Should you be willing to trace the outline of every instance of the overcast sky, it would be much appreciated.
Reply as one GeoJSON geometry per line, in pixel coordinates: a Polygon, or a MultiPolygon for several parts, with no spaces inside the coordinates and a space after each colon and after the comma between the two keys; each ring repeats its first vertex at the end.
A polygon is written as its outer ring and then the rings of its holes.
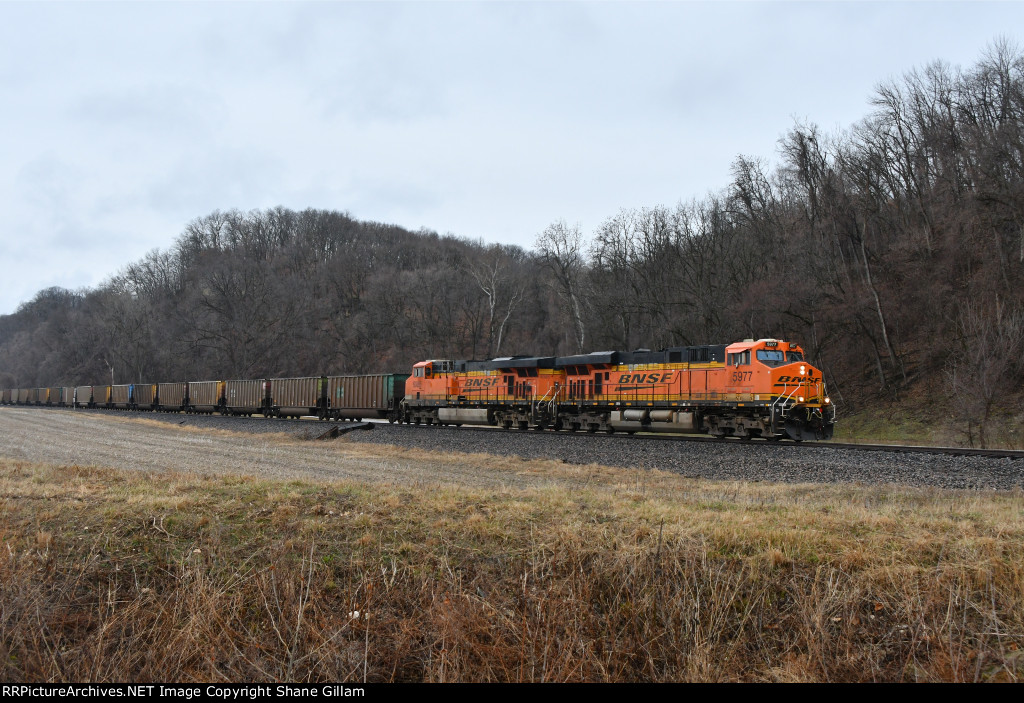
{"type": "Polygon", "coordinates": [[[724,188],[738,153],[775,159],[776,140],[798,120],[812,121],[831,131],[864,117],[873,85],[936,59],[967,68],[998,35],[1020,42],[1024,3],[798,3],[794,2],[554,3],[10,3],[0,1],[0,315],[12,311],[42,288],[93,286],[153,248],[169,248],[188,220],[214,211],[276,207],[344,209],[356,217],[530,247],[539,231],[558,218],[579,224],[588,232],[621,208],[675,203],[724,188]]]}

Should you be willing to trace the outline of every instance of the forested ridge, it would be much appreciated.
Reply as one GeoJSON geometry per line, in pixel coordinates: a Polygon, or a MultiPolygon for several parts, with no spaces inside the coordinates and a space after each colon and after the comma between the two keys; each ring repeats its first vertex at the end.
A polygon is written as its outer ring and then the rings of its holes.
{"type": "Polygon", "coordinates": [[[1024,53],[1008,41],[997,41],[968,69],[937,62],[877,85],[863,120],[834,134],[801,122],[782,136],[774,158],[738,156],[727,188],[704,198],[613,213],[592,233],[559,221],[538,234],[532,251],[354,219],[348,213],[319,210],[218,211],[189,222],[172,247],[131,263],[95,290],[48,289],[0,320],[0,387],[95,383],[404,371],[423,358],[479,358],[515,354],[553,354],[776,337],[800,342],[823,370],[838,407],[848,411],[907,396],[923,399],[982,431],[995,412],[1020,412],[1024,345],[1024,53]]]}

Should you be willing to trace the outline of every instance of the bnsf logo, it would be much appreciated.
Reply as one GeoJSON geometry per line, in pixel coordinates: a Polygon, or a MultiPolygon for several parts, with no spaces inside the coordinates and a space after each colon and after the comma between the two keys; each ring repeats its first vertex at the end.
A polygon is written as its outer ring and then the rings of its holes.
{"type": "Polygon", "coordinates": [[[485,388],[499,385],[499,377],[482,377],[480,378],[469,378],[464,380],[463,386],[466,388],[485,388]]]}
{"type": "Polygon", "coordinates": [[[780,376],[774,385],[784,385],[803,384],[805,383],[810,384],[822,382],[822,378],[809,375],[807,376],[780,376]]]}
{"type": "Polygon", "coordinates": [[[617,382],[621,384],[630,383],[667,383],[671,381],[675,372],[664,372],[662,373],[630,374],[624,374],[620,376],[617,382]]]}

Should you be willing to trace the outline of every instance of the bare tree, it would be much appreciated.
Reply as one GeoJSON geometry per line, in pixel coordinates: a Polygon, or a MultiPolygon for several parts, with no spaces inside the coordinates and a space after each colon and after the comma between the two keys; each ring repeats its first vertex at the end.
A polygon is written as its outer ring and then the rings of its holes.
{"type": "Polygon", "coordinates": [[[525,287],[521,271],[526,253],[517,247],[494,244],[487,248],[481,257],[468,263],[467,267],[470,274],[485,297],[487,325],[486,353],[488,357],[499,356],[506,329],[514,312],[522,301],[525,287]]]}
{"type": "Polygon", "coordinates": [[[584,319],[584,310],[585,298],[584,287],[586,268],[583,250],[583,237],[578,224],[570,227],[563,219],[548,226],[537,238],[535,244],[542,261],[553,277],[555,286],[563,303],[563,310],[572,329],[574,346],[577,353],[583,353],[586,337],[586,327],[584,319]]]}
{"type": "Polygon", "coordinates": [[[969,441],[974,444],[973,430],[976,424],[980,447],[987,447],[990,440],[987,434],[988,425],[999,399],[1005,397],[1007,389],[1015,386],[1019,383],[1024,365],[1021,358],[1024,353],[1024,310],[1012,308],[998,298],[988,304],[980,301],[964,301],[960,303],[956,326],[960,334],[957,346],[947,362],[946,373],[947,387],[954,402],[955,414],[967,422],[969,441]]]}

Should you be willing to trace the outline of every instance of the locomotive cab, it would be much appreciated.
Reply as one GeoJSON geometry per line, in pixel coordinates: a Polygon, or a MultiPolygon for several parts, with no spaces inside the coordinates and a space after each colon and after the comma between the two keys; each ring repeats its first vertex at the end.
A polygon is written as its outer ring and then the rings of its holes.
{"type": "Polygon", "coordinates": [[[766,339],[756,340],[749,339],[742,342],[729,345],[726,349],[726,370],[725,385],[727,394],[733,399],[739,402],[763,401],[771,392],[772,368],[787,363],[786,359],[802,358],[802,352],[797,351],[794,345],[776,340],[766,339]]]}
{"type": "Polygon", "coordinates": [[[413,367],[412,374],[406,381],[406,395],[410,396],[416,400],[442,402],[446,400],[449,394],[449,378],[453,368],[453,362],[449,360],[430,360],[417,363],[413,367]]]}
{"type": "Polygon", "coordinates": [[[816,439],[829,439],[832,435],[835,414],[825,390],[822,371],[807,363],[803,351],[798,345],[774,339],[761,339],[732,344],[726,348],[725,390],[728,398],[736,403],[737,409],[752,406],[767,409],[767,422],[762,436],[777,438],[785,436],[795,440],[816,439]]]}

